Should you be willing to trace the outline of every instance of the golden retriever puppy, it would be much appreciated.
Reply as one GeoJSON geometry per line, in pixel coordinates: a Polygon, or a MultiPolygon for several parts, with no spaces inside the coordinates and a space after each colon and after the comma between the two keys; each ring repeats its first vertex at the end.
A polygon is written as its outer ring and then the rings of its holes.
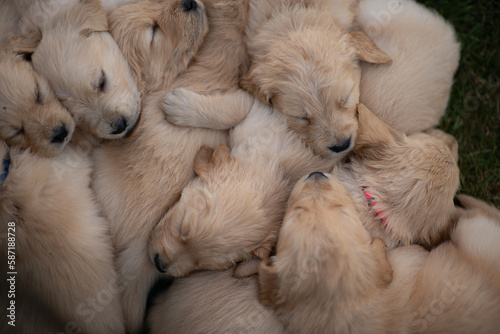
{"type": "Polygon", "coordinates": [[[105,12],[98,0],[71,0],[62,2],[58,0],[38,0],[36,1],[19,1],[15,3],[22,10],[21,31],[29,36],[31,29],[41,30],[43,37],[32,56],[33,69],[48,80],[58,98],[74,117],[78,130],[75,136],[75,141],[79,141],[81,136],[93,135],[89,139],[114,139],[121,138],[130,133],[138,122],[141,111],[141,102],[139,90],[128,65],[119,48],[108,31],[108,24],[105,12]]]}
{"type": "MultiPolygon", "coordinates": [[[[416,245],[398,248],[388,252],[386,258],[386,247],[380,239],[371,240],[369,233],[365,230],[347,191],[332,175],[314,173],[297,184],[291,196],[288,210],[280,234],[276,256],[261,266],[259,280],[261,301],[275,308],[275,313],[283,323],[288,333],[467,333],[475,332],[492,333],[500,326],[500,267],[482,262],[479,255],[468,252],[455,242],[455,238],[465,238],[469,242],[476,243],[488,237],[490,230],[478,225],[474,226],[475,234],[466,234],[458,227],[452,232],[451,240],[428,252],[416,245]]],[[[489,239],[484,250],[493,251],[496,257],[500,256],[500,249],[493,240],[489,239]]],[[[490,224],[498,236],[500,232],[500,225],[490,224]]]]}
{"type": "Polygon", "coordinates": [[[393,0],[361,0],[357,13],[357,22],[362,30],[385,52],[394,60],[390,66],[373,66],[361,63],[360,101],[372,110],[386,123],[397,130],[407,133],[413,133],[425,130],[438,124],[445,111],[453,81],[453,77],[458,65],[460,54],[460,46],[452,26],[437,13],[412,0],[397,1],[393,0]]]}
{"type": "MultiPolygon", "coordinates": [[[[71,138],[75,127],[75,123],[69,112],[64,108],[56,98],[49,84],[44,78],[33,71],[31,64],[27,60],[33,52],[24,38],[13,37],[0,51],[0,138],[11,146],[19,146],[23,148],[28,148],[40,155],[48,157],[58,154],[63,150],[71,138]]],[[[31,36],[37,39],[41,39],[41,34],[31,36]]]]}
{"type": "Polygon", "coordinates": [[[412,243],[417,243],[431,247],[447,229],[454,209],[453,198],[459,186],[459,171],[457,165],[457,143],[453,137],[438,130],[432,130],[407,136],[395,130],[381,121],[361,103],[358,107],[359,126],[357,142],[349,162],[332,171],[348,190],[364,225],[372,237],[379,237],[390,247],[412,243]]]}
{"type": "Polygon", "coordinates": [[[109,16],[111,33],[123,51],[135,72],[143,74],[138,77],[145,95],[143,116],[139,126],[131,136],[123,141],[106,143],[97,149],[93,156],[95,165],[94,189],[112,226],[112,232],[118,251],[118,265],[121,276],[128,279],[122,294],[127,329],[130,333],[139,331],[143,323],[147,294],[152,285],[160,276],[148,254],[148,242],[151,232],[168,210],[179,198],[182,190],[195,176],[192,166],[197,151],[204,145],[214,148],[227,141],[227,132],[199,129],[189,129],[176,127],[166,121],[160,107],[169,87],[163,87],[163,81],[170,82],[170,77],[177,78],[172,84],[182,81],[185,87],[199,89],[205,84],[204,92],[223,91],[237,86],[239,62],[214,61],[245,54],[245,48],[234,47],[243,43],[233,31],[244,23],[241,1],[212,0],[207,3],[178,0],[172,0],[160,3],[143,2],[120,7],[109,16]],[[170,59],[180,60],[180,65],[171,63],[170,59]],[[211,27],[207,34],[201,33],[207,31],[207,24],[211,27]],[[186,70],[187,63],[191,58],[191,63],[186,70]],[[154,93],[155,87],[162,87],[154,93]],[[176,22],[175,30],[171,23],[176,22]]]}
{"type": "Polygon", "coordinates": [[[1,333],[75,332],[84,333],[125,333],[117,275],[114,263],[114,249],[109,230],[109,224],[101,215],[90,186],[91,165],[88,159],[79,158],[78,163],[73,164],[74,157],[69,149],[50,159],[34,155],[29,151],[7,146],[0,141],[0,156],[3,160],[2,181],[0,187],[0,222],[3,231],[0,246],[2,254],[1,304],[9,306],[14,305],[14,312],[2,310],[1,333]],[[6,324],[14,319],[15,327],[6,324]]]}
{"type": "Polygon", "coordinates": [[[267,258],[274,246],[286,206],[286,202],[293,183],[303,175],[316,170],[329,170],[335,162],[319,158],[304,144],[296,133],[289,130],[283,116],[256,99],[253,107],[243,122],[231,130],[229,141],[231,151],[225,146],[220,146],[214,151],[208,148],[202,148],[194,160],[194,169],[199,177],[184,188],[180,199],[168,212],[152,233],[150,244],[150,257],[160,271],[176,277],[183,276],[195,270],[222,270],[231,267],[237,262],[250,260],[254,257],[261,259],[267,258]]]}
{"type": "MultiPolygon", "coordinates": [[[[337,23],[334,7],[329,7],[328,1],[319,1],[317,6],[313,3],[285,2],[282,6],[276,5],[270,16],[258,25],[258,29],[248,41],[248,51],[252,62],[249,71],[240,81],[241,86],[248,90],[261,100],[272,105],[285,116],[289,127],[301,135],[304,141],[319,155],[326,158],[334,156],[345,156],[354,146],[357,126],[356,105],[359,101],[359,85],[361,74],[360,61],[379,64],[389,62],[390,58],[383,52],[361,31],[349,31],[344,27],[337,23]]],[[[346,9],[342,2],[338,0],[342,9],[346,9]]],[[[253,20],[251,12],[249,20],[253,20]]]]}

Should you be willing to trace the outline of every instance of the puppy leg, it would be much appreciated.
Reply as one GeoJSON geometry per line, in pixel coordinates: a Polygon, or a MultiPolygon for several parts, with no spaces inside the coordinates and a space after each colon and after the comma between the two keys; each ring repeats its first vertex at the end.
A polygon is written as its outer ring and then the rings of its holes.
{"type": "Polygon", "coordinates": [[[222,94],[212,95],[201,95],[186,89],[181,88],[177,88],[166,94],[161,105],[161,109],[164,113],[167,120],[171,123],[178,126],[207,128],[217,130],[223,130],[231,128],[242,121],[247,115],[253,106],[254,100],[253,96],[240,89],[222,94]]]}

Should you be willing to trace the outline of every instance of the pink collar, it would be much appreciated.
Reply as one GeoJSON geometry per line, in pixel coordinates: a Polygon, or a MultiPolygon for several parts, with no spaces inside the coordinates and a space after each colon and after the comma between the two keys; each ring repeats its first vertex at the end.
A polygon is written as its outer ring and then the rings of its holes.
{"type": "Polygon", "coordinates": [[[369,190],[369,187],[365,186],[362,186],[362,189],[365,196],[367,200],[370,205],[374,210],[380,218],[385,224],[386,227],[387,225],[386,218],[381,215],[383,215],[383,211],[381,210],[379,211],[375,209],[375,206],[377,203],[369,190]]]}

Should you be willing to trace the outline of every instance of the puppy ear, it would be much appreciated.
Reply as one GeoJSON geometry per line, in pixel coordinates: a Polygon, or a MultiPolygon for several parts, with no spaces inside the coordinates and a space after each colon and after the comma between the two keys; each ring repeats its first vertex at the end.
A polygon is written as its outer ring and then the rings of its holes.
{"type": "Polygon", "coordinates": [[[257,78],[259,78],[260,66],[252,64],[249,71],[245,75],[240,78],[239,84],[241,88],[246,90],[256,97],[256,98],[265,103],[272,106],[271,97],[272,99],[270,92],[265,92],[259,83],[257,78]]]}
{"type": "Polygon", "coordinates": [[[378,273],[378,286],[382,287],[392,282],[393,274],[393,270],[391,265],[387,258],[386,253],[386,249],[387,247],[383,241],[379,238],[375,238],[370,245],[371,251],[377,264],[378,273]]]}
{"type": "Polygon", "coordinates": [[[80,35],[85,38],[90,37],[93,33],[100,32],[108,32],[109,30],[108,22],[105,10],[100,1],[96,0],[80,0],[79,2],[84,8],[85,15],[81,15],[82,22],[76,22],[82,27],[80,31],[80,35]]]}
{"type": "Polygon", "coordinates": [[[266,306],[272,306],[276,305],[276,297],[278,293],[279,289],[278,285],[277,272],[275,268],[271,264],[271,258],[269,258],[261,262],[259,270],[259,299],[262,304],[266,306]]]}
{"type": "Polygon", "coordinates": [[[405,136],[401,133],[395,130],[383,122],[372,112],[365,106],[360,103],[357,105],[358,121],[358,127],[357,138],[355,143],[354,152],[357,154],[363,153],[364,154],[371,150],[375,153],[380,152],[388,145],[395,142],[402,142],[405,140],[405,136]]]}
{"type": "Polygon", "coordinates": [[[198,151],[194,158],[193,168],[195,172],[203,181],[207,182],[208,173],[211,167],[212,160],[212,156],[215,150],[207,146],[202,146],[198,151]]]}
{"type": "Polygon", "coordinates": [[[360,31],[352,31],[348,33],[351,41],[355,48],[358,59],[367,62],[377,64],[387,63],[393,61],[388,55],[378,48],[378,47],[367,35],[360,31]]]}
{"type": "Polygon", "coordinates": [[[40,43],[42,39],[42,35],[41,30],[37,29],[32,31],[27,34],[20,36],[16,36],[12,38],[1,48],[5,51],[15,53],[13,54],[25,55],[29,56],[34,53],[34,52],[40,43]]]}
{"type": "Polygon", "coordinates": [[[213,154],[212,159],[213,163],[215,166],[219,166],[223,164],[231,161],[232,159],[229,149],[225,144],[220,144],[217,148],[213,154]]]}

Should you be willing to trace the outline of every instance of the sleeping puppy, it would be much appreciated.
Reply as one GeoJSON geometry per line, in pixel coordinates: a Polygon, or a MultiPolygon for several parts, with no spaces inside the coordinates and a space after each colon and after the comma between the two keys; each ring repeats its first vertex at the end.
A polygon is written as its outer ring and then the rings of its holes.
{"type": "MultiPolygon", "coordinates": [[[[250,112],[243,122],[231,130],[229,138],[231,151],[225,146],[219,146],[215,151],[203,147],[195,157],[194,169],[199,177],[190,182],[183,190],[180,199],[167,213],[153,231],[150,242],[150,255],[158,270],[175,277],[184,276],[195,270],[223,270],[233,266],[236,262],[267,258],[274,247],[286,206],[286,201],[293,185],[301,176],[315,170],[329,170],[335,161],[320,159],[304,144],[296,133],[288,129],[283,116],[261,102],[256,100],[250,112]]],[[[246,276],[247,262],[234,273],[238,276],[246,276]]]]}
{"type": "MultiPolygon", "coordinates": [[[[8,145],[29,148],[34,152],[42,156],[50,157],[61,153],[71,138],[75,128],[75,123],[69,112],[58,101],[48,83],[43,77],[35,73],[28,59],[33,51],[30,47],[31,42],[23,38],[13,37],[0,51],[0,138],[5,141],[8,145]]],[[[41,39],[41,34],[31,36],[37,40],[41,39]]]]}
{"type": "Polygon", "coordinates": [[[485,251],[499,258],[500,249],[488,235],[492,229],[497,236],[500,232],[500,226],[490,222],[487,229],[479,225],[472,227],[474,234],[466,234],[461,228],[461,220],[451,236],[451,240],[442,244],[429,252],[415,245],[395,249],[386,253],[385,244],[379,239],[371,240],[369,233],[365,230],[347,191],[343,185],[331,175],[314,173],[297,183],[290,199],[289,207],[280,234],[276,256],[261,266],[259,280],[261,302],[274,307],[276,316],[282,321],[288,333],[469,333],[474,332],[493,333],[500,323],[500,268],[480,259],[485,251]],[[461,247],[456,239],[465,239],[471,244],[486,239],[484,248],[471,252],[461,247]]]}
{"type": "Polygon", "coordinates": [[[105,12],[98,0],[71,0],[62,2],[58,0],[47,0],[27,1],[22,0],[16,2],[21,15],[20,31],[28,37],[40,30],[43,36],[42,41],[32,46],[35,50],[31,58],[34,70],[47,79],[54,90],[57,97],[73,116],[77,127],[74,140],[76,142],[87,140],[93,144],[98,143],[100,139],[113,139],[122,138],[133,130],[137,123],[141,112],[141,103],[139,90],[128,65],[120,50],[108,31],[108,24],[105,12]]]}
{"type": "MultiPolygon", "coordinates": [[[[389,62],[390,58],[377,47],[364,33],[357,31],[349,31],[337,22],[333,14],[335,6],[327,1],[320,1],[316,4],[292,3],[286,1],[275,6],[265,22],[260,22],[258,31],[251,34],[247,25],[247,35],[253,36],[248,39],[248,51],[252,62],[249,71],[240,79],[240,85],[262,101],[271,105],[285,116],[286,122],[291,129],[298,133],[316,154],[324,158],[342,158],[353,148],[357,130],[356,105],[359,101],[360,61],[375,63],[389,62]]],[[[190,96],[185,91],[176,90],[167,98],[165,108],[167,119],[177,125],[190,126],[200,126],[204,120],[192,122],[193,117],[190,109],[200,110],[206,106],[189,102],[190,96]],[[188,100],[188,106],[183,105],[188,100]]],[[[252,103],[245,103],[239,108],[224,118],[233,118],[232,125],[236,124],[251,109],[252,103]]],[[[245,99],[240,93],[223,95],[226,100],[245,99]]],[[[249,22],[254,22],[253,16],[262,14],[250,12],[249,22]]],[[[228,101],[227,105],[237,105],[237,102],[228,101]]],[[[338,4],[344,10],[345,4],[338,4]]],[[[232,123],[225,120],[225,125],[232,123]]]]}
{"type": "Polygon", "coordinates": [[[359,5],[356,20],[362,30],[385,52],[394,60],[390,66],[372,66],[361,62],[360,101],[376,113],[379,118],[395,129],[409,134],[425,130],[437,125],[445,111],[453,81],[453,77],[458,65],[460,54],[460,46],[452,26],[437,13],[412,0],[397,1],[393,0],[362,0],[359,5]]]}
{"type": "Polygon", "coordinates": [[[349,162],[338,168],[334,168],[332,172],[348,190],[363,224],[372,237],[380,237],[390,248],[400,245],[418,243],[427,247],[432,247],[448,229],[450,220],[454,210],[453,198],[459,186],[459,172],[457,164],[458,154],[458,145],[453,137],[438,130],[432,130],[407,136],[395,130],[381,121],[361,103],[358,107],[359,128],[356,146],[349,162]]]}
{"type": "Polygon", "coordinates": [[[2,278],[0,284],[2,292],[0,299],[3,306],[15,301],[15,328],[7,324],[9,312],[2,308],[1,333],[56,333],[73,331],[83,333],[125,333],[118,280],[114,262],[114,247],[109,231],[109,224],[101,215],[90,186],[91,165],[88,159],[81,159],[73,166],[74,157],[69,149],[50,159],[33,154],[29,151],[7,146],[0,141],[0,156],[3,160],[0,187],[0,223],[3,233],[0,241],[2,278]],[[7,254],[10,260],[11,267],[7,268],[7,254]],[[9,290],[15,293],[8,297],[9,290]]]}
{"type": "Polygon", "coordinates": [[[130,63],[144,93],[144,111],[140,125],[130,137],[120,142],[114,141],[103,144],[93,154],[95,170],[93,187],[112,226],[112,231],[118,251],[118,266],[122,277],[129,277],[123,291],[123,301],[127,330],[132,333],[139,332],[143,323],[148,292],[155,281],[161,277],[148,255],[148,240],[151,232],[168,210],[179,198],[182,190],[195,176],[193,165],[194,157],[201,146],[206,145],[214,149],[222,143],[227,144],[227,131],[179,128],[165,121],[160,105],[169,88],[167,83],[175,85],[181,80],[185,87],[195,87],[203,92],[222,91],[236,87],[238,78],[239,62],[214,62],[214,59],[229,59],[234,56],[245,54],[245,48],[239,49],[242,42],[234,32],[245,21],[240,1],[212,0],[205,5],[201,1],[183,0],[172,0],[160,3],[142,2],[121,7],[109,16],[111,32],[130,63]]]}

